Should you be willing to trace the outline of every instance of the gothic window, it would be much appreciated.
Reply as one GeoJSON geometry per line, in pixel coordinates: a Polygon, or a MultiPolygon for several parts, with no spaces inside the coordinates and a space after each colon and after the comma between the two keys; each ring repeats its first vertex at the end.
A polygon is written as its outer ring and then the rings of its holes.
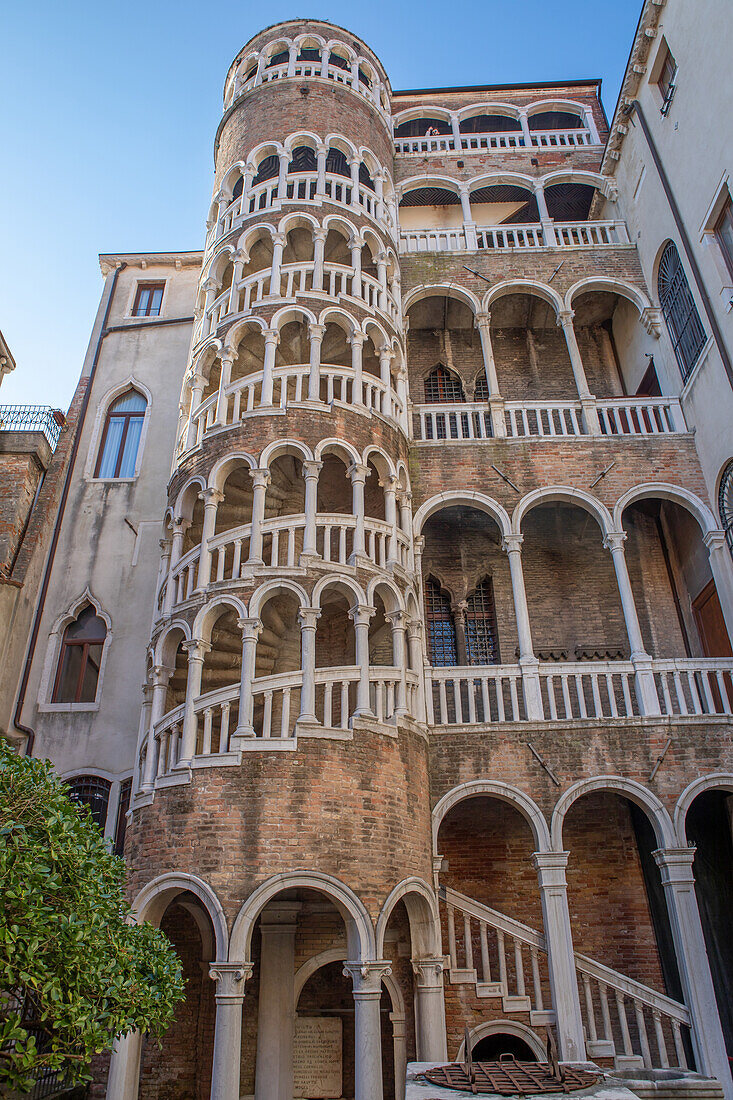
{"type": "Polygon", "coordinates": [[[431,665],[438,667],[453,666],[458,664],[456,632],[449,595],[442,590],[438,582],[433,577],[428,577],[425,586],[426,620],[428,645],[431,665]]]}
{"type": "Polygon", "coordinates": [[[128,778],[121,783],[116,820],[114,844],[114,848],[115,854],[121,857],[123,854],[127,820],[126,816],[129,808],[132,784],[132,778],[128,778]]]}
{"type": "Polygon", "coordinates": [[[485,372],[482,370],[477,376],[475,384],[474,397],[475,401],[488,401],[489,397],[489,393],[487,380],[485,372]]]}
{"type": "Polygon", "coordinates": [[[483,665],[500,663],[492,579],[486,576],[468,598],[465,613],[465,632],[467,665],[483,665]]]}
{"type": "Polygon", "coordinates": [[[687,379],[701,352],[706,340],[706,336],[675,244],[669,240],[662,253],[657,280],[660,303],[683,378],[687,379]]]}
{"type": "Polygon", "coordinates": [[[442,364],[438,364],[425,379],[424,383],[425,403],[441,404],[450,403],[461,403],[465,401],[462,385],[458,376],[447,370],[442,364]]]}
{"type": "Polygon", "coordinates": [[[63,638],[52,699],[53,703],[94,703],[96,698],[102,652],[106,636],[106,626],[91,604],[87,604],[80,612],[75,620],[67,626],[63,638]]]}
{"type": "Polygon", "coordinates": [[[136,390],[130,389],[113,403],[107,412],[94,476],[104,478],[129,478],[134,476],[138,450],[147,403],[144,397],[136,390]]]}
{"type": "Polygon", "coordinates": [[[733,557],[733,458],[725,466],[719,487],[718,504],[721,523],[726,536],[726,540],[730,551],[733,557]]]}
{"type": "Polygon", "coordinates": [[[93,819],[103,832],[105,828],[111,784],[106,779],[90,775],[80,775],[68,781],[70,797],[76,801],[85,805],[89,808],[93,819]]]}

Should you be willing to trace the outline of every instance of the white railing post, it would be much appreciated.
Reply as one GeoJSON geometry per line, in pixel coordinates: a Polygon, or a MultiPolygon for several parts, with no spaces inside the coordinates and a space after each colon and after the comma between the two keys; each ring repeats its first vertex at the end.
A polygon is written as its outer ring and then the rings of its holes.
{"type": "Polygon", "coordinates": [[[279,330],[273,329],[265,329],[264,334],[265,347],[264,352],[261,397],[261,406],[272,406],[273,396],[274,368],[276,351],[280,338],[279,330]]]}
{"type": "Polygon", "coordinates": [[[560,1056],[563,1061],[585,1061],[586,1057],[584,1034],[577,980],[570,918],[567,901],[567,885],[565,873],[568,857],[568,852],[535,852],[531,858],[537,872],[541,895],[543,918],[548,957],[548,964],[552,1003],[556,1016],[557,1033],[560,1056]]]}
{"type": "Polygon", "coordinates": [[[312,289],[315,291],[323,291],[324,262],[325,244],[328,231],[322,228],[318,228],[313,231],[314,251],[314,267],[312,289]]]}
{"type": "Polygon", "coordinates": [[[531,631],[521,559],[521,547],[524,537],[520,534],[508,534],[502,538],[502,549],[507,553],[509,562],[513,599],[515,610],[520,657],[519,662],[522,672],[522,682],[527,720],[543,720],[544,716],[538,668],[539,663],[533,652],[531,631]]]}
{"type": "Polygon", "coordinates": [[[636,693],[641,714],[647,716],[657,716],[661,713],[652,665],[652,660],[645,650],[630,580],[625,559],[624,544],[627,536],[625,531],[607,533],[603,540],[603,546],[611,551],[631,653],[631,660],[634,664],[636,693]]]}
{"type": "Polygon", "coordinates": [[[326,329],[326,325],[310,323],[308,327],[310,346],[308,401],[320,401],[320,360],[322,343],[326,329]]]}
{"type": "Polygon", "coordinates": [[[660,849],[653,853],[660,870],[668,908],[677,961],[686,1005],[689,1009],[692,1023],[692,1040],[696,1058],[698,1072],[718,1079],[728,1100],[733,1096],[733,1084],[723,1036],[694,886],[693,864],[696,848],[682,848],[660,849]]]}

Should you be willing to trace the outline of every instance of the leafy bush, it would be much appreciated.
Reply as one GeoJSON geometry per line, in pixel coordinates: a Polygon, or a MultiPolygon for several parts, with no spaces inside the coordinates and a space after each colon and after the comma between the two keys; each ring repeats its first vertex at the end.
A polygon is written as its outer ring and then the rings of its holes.
{"type": "Polygon", "coordinates": [[[179,958],[162,932],[147,923],[128,923],[129,909],[125,899],[125,865],[113,855],[86,807],[69,799],[68,789],[47,762],[17,755],[4,740],[0,743],[0,1094],[9,1089],[28,1090],[39,1073],[54,1071],[74,1081],[88,1079],[91,1056],[110,1048],[115,1037],[139,1028],[157,1036],[170,1024],[184,987],[179,958]]]}

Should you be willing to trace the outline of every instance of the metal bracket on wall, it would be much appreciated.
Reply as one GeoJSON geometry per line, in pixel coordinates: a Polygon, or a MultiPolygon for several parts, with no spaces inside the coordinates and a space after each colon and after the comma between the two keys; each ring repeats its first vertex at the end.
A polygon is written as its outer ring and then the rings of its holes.
{"type": "Polygon", "coordinates": [[[558,788],[562,785],[556,775],[545,760],[538,753],[530,742],[526,742],[527,746],[540,765],[546,772],[551,780],[558,788]]]}

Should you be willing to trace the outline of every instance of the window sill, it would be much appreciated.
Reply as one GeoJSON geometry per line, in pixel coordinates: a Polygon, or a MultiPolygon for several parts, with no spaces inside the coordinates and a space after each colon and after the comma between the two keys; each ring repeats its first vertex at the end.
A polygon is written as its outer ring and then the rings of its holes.
{"type": "Polygon", "coordinates": [[[100,706],[99,702],[87,703],[62,703],[43,703],[38,705],[38,709],[39,713],[71,713],[94,712],[98,711],[100,706]]]}
{"type": "Polygon", "coordinates": [[[130,484],[135,482],[138,477],[138,473],[131,477],[124,477],[113,478],[89,477],[86,479],[89,483],[96,484],[130,484]]]}

